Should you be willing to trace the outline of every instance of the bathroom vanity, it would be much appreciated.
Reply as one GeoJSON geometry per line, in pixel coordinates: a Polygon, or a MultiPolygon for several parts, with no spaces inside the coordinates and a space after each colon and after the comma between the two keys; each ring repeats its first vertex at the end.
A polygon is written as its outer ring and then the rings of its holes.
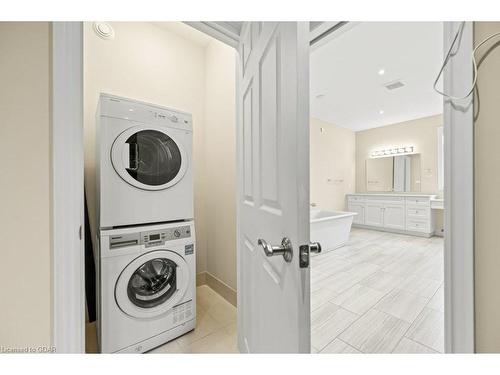
{"type": "Polygon", "coordinates": [[[358,214],[353,218],[353,226],[394,232],[428,237],[432,236],[435,230],[434,225],[434,216],[431,209],[431,203],[436,199],[436,195],[412,194],[346,194],[347,210],[358,214]]]}

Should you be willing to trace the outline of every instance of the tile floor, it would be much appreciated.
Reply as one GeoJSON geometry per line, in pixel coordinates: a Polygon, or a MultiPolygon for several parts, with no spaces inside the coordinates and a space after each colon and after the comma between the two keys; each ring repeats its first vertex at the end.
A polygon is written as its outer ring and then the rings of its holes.
{"type": "Polygon", "coordinates": [[[439,237],[425,238],[352,228],[349,244],[341,248],[315,256],[311,259],[311,304],[312,352],[327,353],[433,353],[443,352],[444,342],[443,275],[443,239],[439,237]]]}
{"type": "MultiPolygon", "coordinates": [[[[342,248],[313,257],[311,261],[311,303],[312,353],[432,353],[443,352],[444,330],[443,285],[443,239],[438,237],[424,238],[353,228],[349,243],[342,248]]],[[[237,353],[236,336],[236,308],[206,285],[197,288],[197,326],[195,330],[151,351],[150,353],[237,353]]],[[[95,324],[87,326],[87,353],[96,353],[95,324]]]]}
{"type": "Polygon", "coordinates": [[[236,308],[222,297],[206,285],[197,287],[197,324],[194,330],[172,341],[149,352],[151,353],[238,353],[236,334],[236,308]]]}
{"type": "MultiPolygon", "coordinates": [[[[236,342],[236,308],[209,287],[205,285],[197,287],[197,324],[196,329],[166,344],[156,348],[148,353],[238,353],[236,342]]],[[[97,347],[95,327],[95,323],[88,323],[86,329],[86,353],[97,353],[97,347]]]]}

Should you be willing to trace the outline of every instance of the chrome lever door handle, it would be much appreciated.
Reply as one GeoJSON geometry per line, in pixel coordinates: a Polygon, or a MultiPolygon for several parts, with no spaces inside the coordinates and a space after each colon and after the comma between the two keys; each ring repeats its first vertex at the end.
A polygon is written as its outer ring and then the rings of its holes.
{"type": "Polygon", "coordinates": [[[291,262],[293,255],[293,251],[291,241],[286,237],[284,237],[281,242],[281,246],[273,246],[269,244],[263,239],[258,239],[258,245],[262,246],[263,249],[266,256],[270,257],[278,255],[282,255],[286,262],[291,262]]]}
{"type": "Polygon", "coordinates": [[[310,253],[321,253],[322,247],[321,249],[321,244],[318,242],[312,242],[310,243],[305,245],[301,245],[299,248],[299,264],[300,268],[308,268],[310,263],[310,253]]]}
{"type": "Polygon", "coordinates": [[[313,242],[309,244],[309,252],[312,253],[321,253],[322,250],[321,245],[319,242],[313,242]]]}

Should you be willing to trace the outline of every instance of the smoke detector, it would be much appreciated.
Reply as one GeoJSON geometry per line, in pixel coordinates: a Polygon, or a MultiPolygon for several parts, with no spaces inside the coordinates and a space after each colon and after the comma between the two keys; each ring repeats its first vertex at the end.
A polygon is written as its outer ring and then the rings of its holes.
{"type": "Polygon", "coordinates": [[[402,82],[403,81],[397,80],[395,81],[394,81],[384,84],[384,87],[389,90],[394,90],[402,87],[406,85],[402,82]]]}
{"type": "Polygon", "coordinates": [[[114,37],[114,29],[108,23],[102,22],[94,22],[93,25],[94,32],[101,38],[105,40],[113,39],[114,37]]]}

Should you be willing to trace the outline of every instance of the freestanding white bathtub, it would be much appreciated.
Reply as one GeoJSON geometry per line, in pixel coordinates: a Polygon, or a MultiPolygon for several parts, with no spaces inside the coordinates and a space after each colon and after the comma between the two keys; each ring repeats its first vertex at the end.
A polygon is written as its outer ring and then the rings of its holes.
{"type": "Polygon", "coordinates": [[[312,209],[310,212],[310,238],[312,242],[319,242],[322,248],[322,252],[330,251],[345,245],[349,238],[353,217],[358,213],[338,211],[326,211],[318,209],[312,209]]]}

